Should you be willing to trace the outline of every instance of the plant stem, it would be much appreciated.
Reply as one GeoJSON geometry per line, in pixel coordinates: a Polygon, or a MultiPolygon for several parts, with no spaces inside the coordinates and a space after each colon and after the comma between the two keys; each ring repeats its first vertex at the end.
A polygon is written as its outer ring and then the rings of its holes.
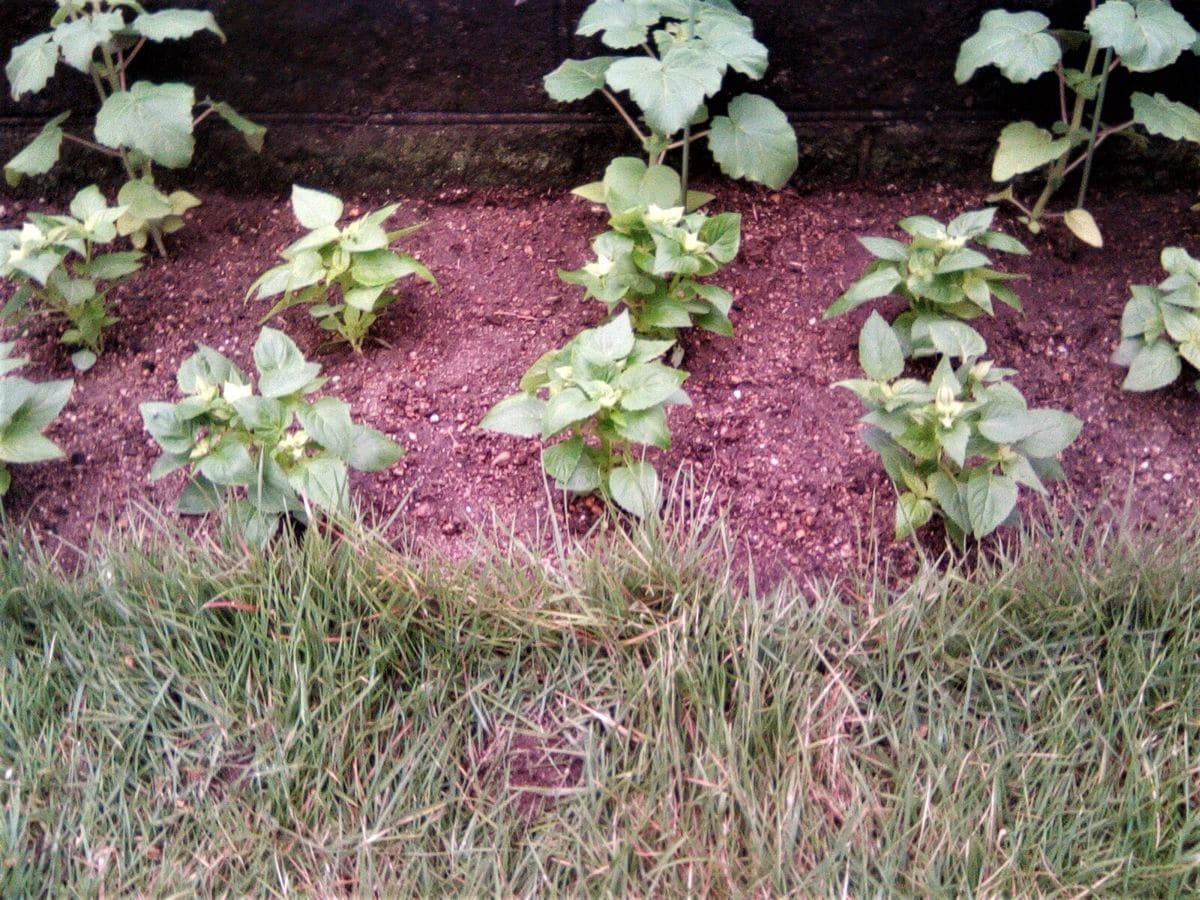
{"type": "MultiPolygon", "coordinates": [[[[1053,195],[1061,185],[1067,171],[1069,150],[1056,160],[1051,166],[1045,186],[1030,212],[1031,223],[1037,223],[1053,195]]],[[[1068,125],[1068,137],[1078,131],[1082,124],[1086,108],[1087,100],[1081,93],[1077,93],[1071,119],[1068,125]]],[[[1084,80],[1091,78],[1095,68],[1100,49],[1096,41],[1091,41],[1084,71],[1084,80]]]]}
{"type": "Polygon", "coordinates": [[[634,120],[612,92],[606,87],[602,87],[601,92],[612,104],[625,122],[632,130],[641,142],[644,144],[646,140],[646,136],[639,128],[634,120]]]}
{"type": "MultiPolygon", "coordinates": [[[[682,146],[681,177],[681,203],[686,213],[690,168],[690,150],[692,127],[690,119],[685,125],[682,146]]],[[[696,9],[695,0],[690,0],[689,7],[688,33],[687,40],[689,44],[693,41],[696,21],[696,9]]]]}
{"type": "Polygon", "coordinates": [[[65,139],[106,155],[117,158],[122,158],[122,154],[118,151],[93,142],[64,131],[63,136],[65,139]]]}
{"type": "Polygon", "coordinates": [[[1085,155],[1085,163],[1076,205],[1077,210],[1083,208],[1090,180],[1095,150],[1098,145],[1098,138],[1101,122],[1101,116],[1106,94],[1107,86],[1113,60],[1113,48],[1106,48],[1101,79],[1093,112],[1091,129],[1087,149],[1085,155]]]}
{"type": "MultiPolygon", "coordinates": [[[[687,138],[687,142],[695,142],[709,135],[711,130],[705,130],[691,135],[687,138]]],[[[685,145],[685,140],[682,139],[669,145],[664,149],[668,152],[672,150],[683,148],[685,145]]]]}
{"type": "MultiPolygon", "coordinates": [[[[1096,147],[1100,146],[1105,140],[1113,135],[1126,130],[1134,125],[1135,121],[1132,119],[1120,125],[1112,127],[1101,131],[1095,143],[1096,147]]],[[[1069,174],[1081,165],[1086,162],[1088,157],[1084,154],[1074,160],[1064,171],[1064,175],[1069,174]]]]}

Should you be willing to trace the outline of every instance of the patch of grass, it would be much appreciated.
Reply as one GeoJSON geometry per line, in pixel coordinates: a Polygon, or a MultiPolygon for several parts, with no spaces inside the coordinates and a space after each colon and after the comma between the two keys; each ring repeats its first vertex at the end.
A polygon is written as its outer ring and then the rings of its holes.
{"type": "Polygon", "coordinates": [[[478,555],[466,564],[392,548],[366,527],[313,530],[263,556],[226,539],[193,539],[150,516],[139,531],[97,543],[82,574],[67,578],[43,552],[10,536],[0,568],[0,893],[245,893],[532,894],[897,894],[1194,893],[1200,886],[1200,621],[1200,528],[1159,538],[1088,520],[1032,526],[1015,549],[970,571],[926,565],[909,587],[889,590],[880,571],[847,585],[757,587],[734,573],[731,541],[710,507],[685,490],[665,518],[577,542],[557,535],[549,556],[514,539],[481,539],[478,555]]]}

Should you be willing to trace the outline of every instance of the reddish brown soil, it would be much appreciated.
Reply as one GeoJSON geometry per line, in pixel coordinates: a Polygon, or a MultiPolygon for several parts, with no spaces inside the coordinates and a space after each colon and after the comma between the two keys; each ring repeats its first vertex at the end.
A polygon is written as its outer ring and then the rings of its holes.
{"type": "MultiPolygon", "coordinates": [[[[902,567],[914,556],[911,545],[890,540],[893,493],[876,458],[857,437],[858,402],[831,383],[857,374],[856,339],[865,311],[826,323],[820,313],[860,272],[868,257],[855,236],[894,233],[897,219],[920,211],[944,219],[979,205],[978,194],[942,188],[770,193],[721,185],[715,207],[744,213],[744,246],[738,261],[716,279],[736,293],[735,339],[698,335],[686,338],[692,407],[672,410],[675,448],[657,459],[663,472],[685,464],[716,497],[756,563],[777,574],[833,575],[854,562],[863,538],[878,534],[885,557],[902,567]]],[[[441,291],[412,283],[376,326],[383,341],[357,356],[343,346],[321,347],[323,336],[302,310],[292,310],[280,322],[331,377],[327,390],[351,403],[358,417],[401,440],[410,452],[393,470],[354,478],[357,495],[369,509],[385,515],[407,501],[402,517],[418,536],[459,553],[468,553],[473,526],[496,514],[527,536],[562,505],[546,496],[535,443],[483,432],[475,425],[539,354],[602,318],[603,308],[557,280],[556,267],[581,265],[604,222],[599,210],[571,196],[459,191],[405,203],[397,221],[429,223],[406,244],[437,272],[441,291]]],[[[176,477],[151,487],[145,479],[157,450],[142,428],[137,403],[176,397],[173,372],[200,341],[247,365],[263,305],[242,301],[247,287],[298,232],[285,201],[210,196],[174,241],[170,260],[156,260],[114,293],[120,323],[95,369],[79,377],[72,400],[49,434],[67,451],[67,461],[18,468],[5,508],[43,533],[82,547],[95,520],[121,522],[131,498],[168,505],[181,485],[176,477]]],[[[1152,395],[1123,394],[1109,359],[1130,282],[1157,283],[1159,248],[1174,244],[1200,253],[1200,215],[1187,211],[1195,195],[1181,192],[1160,195],[1110,194],[1093,202],[1109,249],[1068,254],[1050,238],[1035,242],[1033,256],[1006,264],[1033,277],[1019,286],[1027,311],[977,323],[998,363],[1020,370],[1016,380],[1032,404],[1067,408],[1085,421],[1083,436],[1063,457],[1076,500],[1089,506],[1133,483],[1134,511],[1152,523],[1192,509],[1200,490],[1198,398],[1188,381],[1152,395]]],[[[48,322],[30,329],[17,348],[34,359],[26,374],[39,379],[70,376],[70,363],[48,322]]],[[[0,227],[22,220],[23,204],[0,204],[0,227]]],[[[575,503],[571,514],[576,526],[592,519],[589,504],[575,503]]],[[[389,198],[369,197],[348,205],[363,211],[389,198]]]]}

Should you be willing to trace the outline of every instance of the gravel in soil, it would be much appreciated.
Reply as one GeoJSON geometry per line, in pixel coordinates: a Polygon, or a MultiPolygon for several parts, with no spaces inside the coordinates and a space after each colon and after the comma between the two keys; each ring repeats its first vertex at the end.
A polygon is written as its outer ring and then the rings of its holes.
{"type": "MultiPolygon", "coordinates": [[[[832,382],[857,375],[857,334],[868,308],[826,323],[820,313],[861,271],[869,256],[855,238],[864,234],[898,235],[896,220],[920,212],[945,220],[980,204],[979,194],[937,186],[886,186],[874,191],[771,192],[719,185],[713,209],[743,212],[744,242],[738,261],[713,279],[735,292],[734,339],[698,334],[684,338],[692,406],[671,409],[674,448],[654,456],[662,473],[688,466],[740,535],[742,551],[765,575],[834,576],[853,566],[872,539],[894,571],[911,567],[916,547],[891,538],[893,492],[874,453],[858,437],[859,403],[832,382]]],[[[603,307],[557,279],[556,270],[588,261],[590,237],[604,229],[602,210],[570,195],[458,189],[426,199],[407,199],[394,222],[429,224],[403,244],[435,270],[441,290],[411,281],[375,326],[378,339],[358,355],[327,340],[302,308],[276,319],[330,378],[326,391],[350,402],[357,418],[394,436],[409,452],[394,469],[352,478],[357,498],[380,516],[403,507],[400,518],[417,538],[466,556],[477,524],[496,516],[530,538],[548,517],[564,515],[562,501],[546,492],[536,442],[483,432],[476,425],[491,404],[515,389],[520,376],[537,355],[603,319],[603,307]]],[[[1015,380],[1032,405],[1061,407],[1084,419],[1083,436],[1063,455],[1071,486],[1054,489],[1086,507],[1132,487],[1133,512],[1147,523],[1167,522],[1193,509],[1200,490],[1198,399],[1188,379],[1148,396],[1120,392],[1121,372],[1109,363],[1130,283],[1158,283],[1160,249],[1172,244],[1200,253],[1200,215],[1189,212],[1193,193],[1162,194],[1108,193],[1091,207],[1106,234],[1106,250],[1072,249],[1061,234],[1033,240],[1031,258],[1004,258],[1002,266],[1031,276],[1017,285],[1026,314],[999,307],[997,318],[976,321],[997,363],[1019,370],[1015,380]]],[[[148,258],[148,266],[112,294],[120,321],[96,367],[78,377],[72,400],[48,433],[67,453],[64,461],[17,468],[5,507],[44,536],[83,547],[95,522],[121,525],[131,500],[169,506],[182,485],[178,474],[151,486],[145,477],[158,453],[136,409],[142,401],[177,399],[173,373],[198,342],[211,345],[247,368],[264,303],[243,300],[248,286],[299,233],[286,199],[209,196],[172,241],[170,259],[148,258]]],[[[72,376],[69,358],[52,323],[38,321],[21,338],[17,351],[33,358],[22,374],[37,380],[72,376]]],[[[597,503],[576,500],[565,510],[571,528],[585,528],[598,517],[597,503]]],[[[29,207],[0,201],[0,228],[19,224],[29,207]]],[[[357,215],[395,198],[376,196],[351,200],[347,213],[357,215]]],[[[936,527],[921,538],[934,550],[943,546],[936,527]]],[[[1019,226],[1006,219],[1003,227],[1025,240],[1019,226]]]]}

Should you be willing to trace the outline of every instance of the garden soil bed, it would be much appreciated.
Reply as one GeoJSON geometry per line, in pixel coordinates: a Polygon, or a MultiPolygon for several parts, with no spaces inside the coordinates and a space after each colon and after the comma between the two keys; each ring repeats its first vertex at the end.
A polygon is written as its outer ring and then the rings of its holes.
{"type": "MultiPolygon", "coordinates": [[[[914,559],[913,545],[891,540],[893,493],[876,456],[858,438],[859,401],[831,383],[857,374],[857,333],[867,310],[826,323],[820,313],[860,272],[869,256],[854,239],[861,234],[896,235],[895,221],[918,211],[944,219],[979,205],[977,193],[935,186],[777,193],[718,185],[715,207],[744,213],[744,245],[738,261],[715,279],[736,294],[734,339],[698,334],[685,339],[692,406],[672,409],[675,448],[658,457],[660,472],[687,466],[739,534],[742,551],[766,575],[833,576],[853,566],[872,535],[886,560],[903,571],[914,559]]],[[[396,221],[429,223],[405,244],[436,272],[440,291],[412,282],[375,327],[382,341],[359,355],[329,344],[301,308],[277,320],[331,378],[326,390],[351,403],[357,417],[397,438],[409,454],[388,472],[354,475],[355,496],[377,516],[397,510],[409,533],[461,556],[469,553],[475,527],[496,515],[529,539],[563,504],[545,489],[536,443],[483,432],[476,424],[540,353],[602,319],[603,307],[556,279],[556,269],[587,262],[590,237],[605,225],[600,209],[569,195],[460,190],[405,202],[396,221]]],[[[1133,511],[1142,521],[1167,523],[1192,510],[1200,493],[1200,400],[1188,382],[1147,396],[1120,392],[1121,372],[1108,362],[1130,283],[1158,283],[1160,248],[1177,244],[1200,253],[1200,215],[1189,212],[1194,193],[1110,193],[1093,202],[1109,247],[1071,252],[1061,234],[1033,241],[1033,257],[1003,263],[1032,277],[1017,286],[1027,309],[1023,316],[1001,307],[996,319],[977,322],[995,361],[1018,370],[1017,383],[1032,405],[1066,408],[1085,421],[1082,437],[1063,456],[1074,501],[1086,507],[1132,490],[1133,511]]],[[[200,341],[247,365],[263,303],[243,301],[247,287],[299,233],[284,198],[237,199],[210,195],[173,241],[171,259],[155,260],[113,294],[121,321],[95,369],[79,377],[72,399],[48,434],[66,450],[66,461],[18,468],[5,505],[10,517],[25,520],[52,546],[84,546],[95,523],[121,525],[133,500],[168,506],[182,485],[178,474],[152,486],[145,477],[158,453],[136,409],[142,401],[176,399],[174,371],[200,341]]],[[[70,363],[51,323],[37,323],[23,335],[17,350],[33,359],[23,374],[38,380],[71,376],[70,363]]],[[[595,522],[595,501],[575,501],[566,514],[577,531],[595,522]]],[[[0,228],[18,224],[30,205],[0,199],[0,228]]],[[[375,196],[348,202],[349,212],[361,212],[394,198],[375,196]]],[[[936,527],[926,544],[941,547],[936,527]]]]}

